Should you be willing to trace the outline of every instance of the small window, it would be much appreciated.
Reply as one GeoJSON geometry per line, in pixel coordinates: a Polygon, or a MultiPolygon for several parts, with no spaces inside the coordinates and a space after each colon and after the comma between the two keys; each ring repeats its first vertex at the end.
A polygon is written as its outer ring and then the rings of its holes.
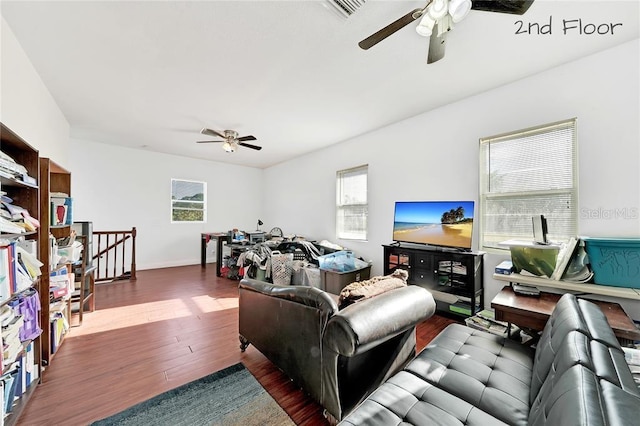
{"type": "Polygon", "coordinates": [[[176,179],[171,179],[171,205],[172,223],[195,222],[206,222],[206,182],[193,181],[176,179]]]}
{"type": "Polygon", "coordinates": [[[562,242],[577,234],[577,193],[577,151],[576,118],[565,121],[480,139],[480,189],[481,245],[488,248],[502,248],[498,244],[504,240],[515,239],[531,241],[533,237],[532,215],[544,215],[547,221],[549,241],[562,242]]]}
{"type": "Polygon", "coordinates": [[[336,193],[337,197],[336,220],[336,230],[337,238],[342,239],[363,240],[367,240],[367,219],[368,215],[367,192],[367,181],[368,165],[357,167],[337,172],[337,188],[336,193]]]}

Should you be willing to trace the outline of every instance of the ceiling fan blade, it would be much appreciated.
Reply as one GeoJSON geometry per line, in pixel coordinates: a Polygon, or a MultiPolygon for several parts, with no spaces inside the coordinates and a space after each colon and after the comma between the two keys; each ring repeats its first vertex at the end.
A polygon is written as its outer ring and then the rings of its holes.
{"type": "Polygon", "coordinates": [[[225,138],[225,135],[218,132],[214,130],[206,128],[203,128],[201,131],[202,134],[204,134],[212,136],[217,136],[223,138],[225,138]]]}
{"type": "Polygon", "coordinates": [[[242,142],[238,142],[238,145],[252,149],[257,150],[261,150],[262,148],[262,147],[246,143],[242,142]]]}
{"type": "Polygon", "coordinates": [[[522,15],[529,9],[534,0],[473,0],[471,10],[477,10],[522,15]]]}
{"type": "Polygon", "coordinates": [[[196,143],[221,143],[226,141],[222,140],[220,141],[196,141],[196,143]]]}
{"type": "Polygon", "coordinates": [[[237,141],[248,141],[257,140],[254,136],[250,135],[246,136],[245,136],[237,138],[237,141]]]}
{"type": "Polygon", "coordinates": [[[368,37],[358,43],[359,47],[365,50],[367,50],[380,42],[404,27],[422,16],[427,7],[423,8],[419,8],[415,9],[368,37]]]}
{"type": "Polygon", "coordinates": [[[429,48],[427,62],[429,64],[433,63],[443,58],[445,54],[446,37],[449,32],[443,32],[439,37],[436,30],[434,31],[430,38],[429,48]]]}

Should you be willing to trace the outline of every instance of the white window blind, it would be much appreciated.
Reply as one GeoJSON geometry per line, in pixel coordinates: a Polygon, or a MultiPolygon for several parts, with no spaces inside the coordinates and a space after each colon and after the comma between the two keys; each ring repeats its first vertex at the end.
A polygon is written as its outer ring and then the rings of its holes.
{"type": "Polygon", "coordinates": [[[576,118],[538,127],[480,139],[480,184],[481,242],[483,247],[505,248],[497,246],[500,242],[511,239],[532,241],[533,237],[532,216],[543,214],[547,220],[549,240],[560,242],[577,235],[577,153],[576,118]]]}
{"type": "Polygon", "coordinates": [[[206,222],[206,182],[193,181],[176,179],[171,179],[171,223],[192,222],[206,222]]]}
{"type": "Polygon", "coordinates": [[[367,193],[367,183],[368,165],[362,166],[337,172],[337,187],[336,230],[337,238],[344,239],[366,240],[367,236],[367,218],[368,214],[367,193]]]}

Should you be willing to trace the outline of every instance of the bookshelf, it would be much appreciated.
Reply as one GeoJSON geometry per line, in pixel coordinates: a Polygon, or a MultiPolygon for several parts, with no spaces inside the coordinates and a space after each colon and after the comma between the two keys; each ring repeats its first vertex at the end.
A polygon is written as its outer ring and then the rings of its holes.
{"type": "MultiPolygon", "coordinates": [[[[0,171],[0,188],[13,200],[12,204],[26,209],[33,218],[40,220],[39,178],[39,152],[21,138],[5,125],[0,123],[0,150],[25,168],[28,176],[35,178],[35,183],[23,180],[5,171],[0,171]]],[[[32,338],[28,339],[21,337],[22,349],[15,355],[15,359],[10,359],[7,368],[3,368],[3,382],[8,383],[4,375],[11,373],[11,360],[26,366],[25,362],[33,363],[33,368],[25,388],[16,393],[16,399],[10,402],[11,411],[4,416],[4,425],[13,425],[17,423],[21,413],[31,397],[41,378],[41,346],[42,335],[37,333],[42,324],[32,323],[34,333],[32,338]],[[28,346],[33,353],[27,356],[28,346]]],[[[0,307],[12,306],[17,302],[22,302],[27,295],[31,297],[41,297],[35,294],[41,293],[41,279],[37,278],[32,283],[30,287],[10,294],[8,298],[0,303],[0,307]]],[[[24,239],[25,246],[32,242],[38,245],[41,237],[40,228],[35,231],[20,233],[0,233],[0,240],[9,245],[16,241],[24,239]]],[[[22,369],[19,374],[26,374],[27,369],[22,369]]]]}
{"type": "MultiPolygon", "coordinates": [[[[40,183],[41,232],[40,245],[40,259],[43,264],[42,268],[43,274],[41,288],[41,320],[43,330],[42,339],[42,356],[43,366],[49,366],[55,353],[52,346],[54,338],[51,323],[51,314],[56,310],[65,316],[68,324],[70,320],[70,304],[69,300],[64,301],[62,307],[50,304],[49,293],[51,285],[49,273],[57,266],[52,259],[52,247],[49,234],[56,238],[63,238],[69,235],[71,231],[71,224],[55,225],[51,223],[52,214],[51,207],[51,193],[61,192],[71,196],[71,173],[50,159],[44,157],[39,159],[40,183]]],[[[56,347],[63,343],[63,336],[56,347]]],[[[74,273],[71,269],[68,273],[74,273]]]]}

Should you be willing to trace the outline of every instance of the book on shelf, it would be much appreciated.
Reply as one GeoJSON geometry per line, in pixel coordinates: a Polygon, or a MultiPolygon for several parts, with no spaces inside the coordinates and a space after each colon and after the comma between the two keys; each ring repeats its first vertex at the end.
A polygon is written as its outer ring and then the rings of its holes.
{"type": "Polygon", "coordinates": [[[505,260],[496,266],[494,272],[498,274],[509,275],[513,272],[514,268],[511,260],[505,260]]]}
{"type": "Polygon", "coordinates": [[[50,219],[50,223],[55,226],[58,225],[70,225],[72,222],[72,208],[73,202],[72,198],[67,196],[65,197],[51,196],[50,201],[51,206],[50,211],[51,215],[50,219]]]}
{"type": "Polygon", "coordinates": [[[13,404],[15,397],[15,392],[17,385],[16,381],[19,374],[19,366],[16,362],[15,364],[5,371],[2,376],[2,380],[4,383],[4,413],[10,413],[13,408],[13,404]]]}
{"type": "Polygon", "coordinates": [[[0,216],[0,232],[16,234],[25,233],[26,229],[18,224],[12,221],[0,216]]]}
{"type": "Polygon", "coordinates": [[[37,185],[37,179],[31,176],[26,173],[24,173],[20,175],[21,180],[26,183],[32,185],[37,185]]]}
{"type": "Polygon", "coordinates": [[[11,322],[15,316],[15,312],[11,307],[7,305],[3,305],[0,309],[0,324],[3,328],[4,327],[11,323],[11,322]]]}
{"type": "Polygon", "coordinates": [[[42,274],[41,268],[44,264],[38,259],[36,255],[19,243],[16,243],[16,249],[17,259],[19,263],[24,269],[28,275],[29,278],[33,281],[42,274]]]}
{"type": "Polygon", "coordinates": [[[9,250],[7,246],[0,246],[0,302],[3,302],[11,298],[12,292],[12,286],[10,277],[9,272],[9,250]]]}
{"type": "Polygon", "coordinates": [[[577,248],[579,243],[579,239],[575,237],[571,237],[567,243],[563,245],[557,256],[556,265],[553,272],[550,277],[550,279],[557,280],[561,280],[577,248]]]}
{"type": "Polygon", "coordinates": [[[31,232],[35,231],[40,225],[39,221],[31,216],[28,210],[20,206],[13,204],[12,200],[11,200],[6,197],[0,203],[0,218],[4,221],[0,223],[0,229],[4,232],[16,233],[31,232]]]}
{"type": "Polygon", "coordinates": [[[18,274],[16,266],[16,243],[13,241],[4,245],[0,245],[0,301],[5,301],[11,298],[12,294],[16,292],[17,274],[18,274]]]}
{"type": "Polygon", "coordinates": [[[471,315],[471,305],[463,302],[457,302],[449,305],[449,310],[453,312],[465,315],[471,315]]]}
{"type": "Polygon", "coordinates": [[[18,178],[23,175],[27,175],[27,169],[21,164],[15,161],[15,159],[10,156],[6,153],[0,150],[0,171],[4,172],[4,174],[8,174],[14,178],[18,178]]]}

